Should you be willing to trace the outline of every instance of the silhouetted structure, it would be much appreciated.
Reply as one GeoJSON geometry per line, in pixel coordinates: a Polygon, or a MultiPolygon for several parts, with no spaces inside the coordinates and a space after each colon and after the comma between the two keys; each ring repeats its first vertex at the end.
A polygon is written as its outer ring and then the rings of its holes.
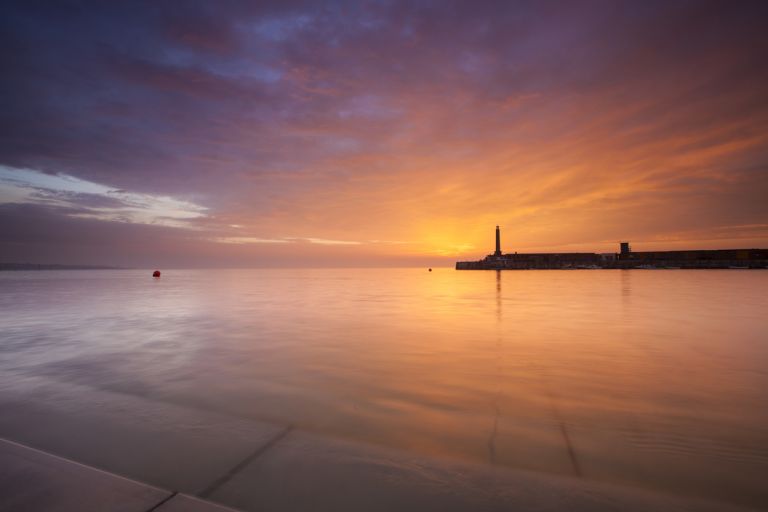
{"type": "Polygon", "coordinates": [[[627,255],[631,252],[629,242],[621,242],[620,245],[620,253],[622,256],[627,255]]]}
{"type": "Polygon", "coordinates": [[[541,253],[503,254],[500,245],[500,228],[496,225],[496,245],[495,252],[478,261],[457,262],[455,268],[459,270],[550,269],[596,269],[667,268],[768,268],[768,249],[693,250],[669,251],[632,252],[629,242],[620,242],[620,252],[607,254],[589,253],[541,253]]]}

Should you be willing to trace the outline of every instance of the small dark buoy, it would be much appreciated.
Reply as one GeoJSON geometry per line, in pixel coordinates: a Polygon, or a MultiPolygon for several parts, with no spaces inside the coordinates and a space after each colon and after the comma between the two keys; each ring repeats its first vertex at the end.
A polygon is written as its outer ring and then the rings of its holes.
{"type": "Polygon", "coordinates": [[[160,278],[161,274],[162,273],[158,270],[155,270],[152,275],[156,278],[160,278]]]}
{"type": "Polygon", "coordinates": [[[432,268],[427,269],[430,271],[428,272],[432,272],[432,268]]]}

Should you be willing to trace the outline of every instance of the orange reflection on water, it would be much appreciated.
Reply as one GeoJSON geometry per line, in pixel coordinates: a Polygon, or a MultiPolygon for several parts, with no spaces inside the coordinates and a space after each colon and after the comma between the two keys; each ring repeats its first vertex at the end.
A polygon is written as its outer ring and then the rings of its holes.
{"type": "Polygon", "coordinates": [[[10,312],[29,338],[47,312],[62,337],[44,352],[14,354],[14,364],[47,375],[239,416],[293,425],[297,428],[437,456],[614,482],[753,505],[768,500],[763,484],[768,478],[768,377],[763,367],[768,358],[764,313],[768,308],[768,273],[760,271],[456,271],[449,269],[351,269],[327,270],[168,271],[161,281],[147,283],[128,273],[77,283],[78,293],[71,293],[71,285],[47,283],[45,298],[35,296],[27,282],[28,302],[17,299],[10,312]],[[58,373],[59,361],[80,361],[77,373],[58,373]],[[57,286],[67,289],[67,300],[57,299],[57,286]]]}

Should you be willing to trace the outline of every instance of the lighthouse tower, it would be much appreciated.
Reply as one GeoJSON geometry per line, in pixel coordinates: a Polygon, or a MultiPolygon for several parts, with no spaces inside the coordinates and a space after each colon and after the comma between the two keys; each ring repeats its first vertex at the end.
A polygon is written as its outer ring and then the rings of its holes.
{"type": "Polygon", "coordinates": [[[502,256],[502,254],[500,246],[500,230],[498,224],[496,227],[496,245],[495,249],[494,256],[498,257],[502,256]]]}

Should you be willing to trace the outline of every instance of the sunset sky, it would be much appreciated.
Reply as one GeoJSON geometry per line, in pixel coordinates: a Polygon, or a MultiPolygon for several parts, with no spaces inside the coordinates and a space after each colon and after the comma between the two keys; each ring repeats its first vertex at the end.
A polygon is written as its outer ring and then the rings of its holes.
{"type": "Polygon", "coordinates": [[[495,225],[501,225],[503,251],[616,251],[619,240],[629,240],[635,249],[768,247],[768,1],[476,2],[380,1],[339,2],[2,2],[0,27],[0,261],[160,266],[442,265],[461,259],[479,259],[493,250],[495,225]]]}

